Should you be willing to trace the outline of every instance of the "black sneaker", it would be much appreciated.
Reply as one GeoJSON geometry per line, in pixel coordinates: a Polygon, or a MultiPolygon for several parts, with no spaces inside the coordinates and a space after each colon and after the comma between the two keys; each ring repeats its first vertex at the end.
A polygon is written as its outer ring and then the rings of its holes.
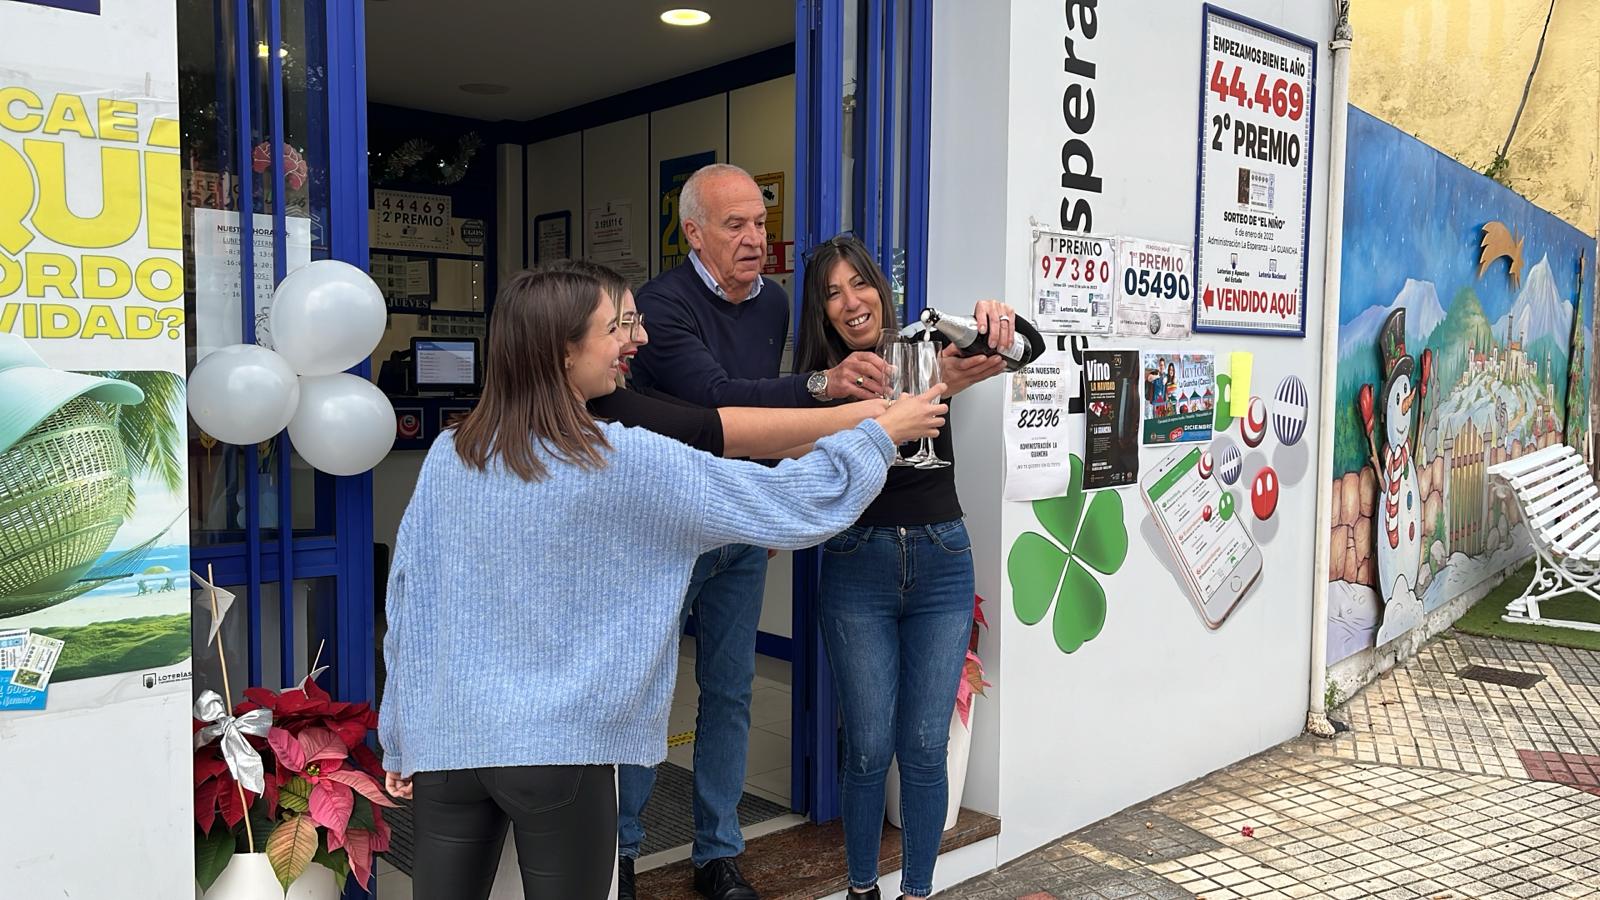
{"type": "Polygon", "coordinates": [[[852,900],[881,900],[879,886],[875,885],[865,892],[857,892],[853,888],[848,890],[846,896],[852,900]]]}
{"type": "Polygon", "coordinates": [[[617,900],[636,900],[635,881],[635,859],[619,855],[618,862],[618,889],[617,900]]]}
{"type": "Polygon", "coordinates": [[[696,866],[694,879],[695,889],[700,895],[708,900],[759,900],[758,894],[744,878],[733,858],[714,859],[704,866],[696,866]]]}

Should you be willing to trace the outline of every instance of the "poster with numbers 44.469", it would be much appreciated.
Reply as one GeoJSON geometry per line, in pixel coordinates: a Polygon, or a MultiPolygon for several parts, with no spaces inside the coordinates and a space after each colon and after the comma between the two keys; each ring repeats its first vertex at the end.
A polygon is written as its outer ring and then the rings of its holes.
{"type": "Polygon", "coordinates": [[[1195,266],[1194,330],[1304,336],[1306,268],[1312,161],[1316,46],[1304,39],[1208,5],[1204,9],[1195,266]]]}

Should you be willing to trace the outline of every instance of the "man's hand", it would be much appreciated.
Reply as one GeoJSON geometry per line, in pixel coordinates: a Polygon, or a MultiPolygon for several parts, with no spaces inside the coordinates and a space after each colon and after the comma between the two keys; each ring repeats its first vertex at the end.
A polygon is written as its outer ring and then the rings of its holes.
{"type": "Polygon", "coordinates": [[[858,400],[881,398],[887,391],[888,382],[888,368],[883,359],[873,353],[858,351],[852,353],[839,364],[827,371],[826,397],[833,400],[847,399],[858,400]]]}
{"type": "Polygon", "coordinates": [[[1005,368],[1005,361],[1000,355],[961,357],[954,345],[947,345],[941,353],[941,373],[948,386],[945,396],[954,396],[972,385],[1001,373],[1005,368]]]}

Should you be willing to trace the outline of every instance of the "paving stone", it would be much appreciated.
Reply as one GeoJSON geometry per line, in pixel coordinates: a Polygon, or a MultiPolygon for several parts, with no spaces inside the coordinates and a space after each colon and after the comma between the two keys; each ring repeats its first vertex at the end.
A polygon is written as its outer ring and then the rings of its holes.
{"type": "Polygon", "coordinates": [[[1354,729],[1329,741],[1303,737],[1098,823],[991,875],[940,893],[954,900],[988,900],[1043,891],[1053,900],[1147,898],[1379,898],[1391,900],[1545,897],[1600,899],[1600,653],[1449,634],[1426,645],[1416,657],[1377,680],[1334,714],[1354,729]],[[1544,681],[1525,691],[1455,677],[1468,664],[1540,673],[1544,681]],[[1024,890],[1015,873],[1029,874],[1040,881],[1024,890]],[[1245,824],[1255,829],[1253,838],[1239,834],[1245,824]]]}

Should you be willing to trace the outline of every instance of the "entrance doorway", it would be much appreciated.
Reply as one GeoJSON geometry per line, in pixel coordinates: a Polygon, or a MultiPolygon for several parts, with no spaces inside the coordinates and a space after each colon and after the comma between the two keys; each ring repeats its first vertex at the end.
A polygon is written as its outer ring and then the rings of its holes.
{"type": "MultiPolygon", "coordinates": [[[[499,282],[516,270],[564,257],[597,258],[639,283],[681,262],[688,249],[676,227],[672,186],[705,162],[733,162],[758,177],[769,206],[768,275],[795,295],[805,264],[800,249],[849,229],[865,240],[892,276],[903,315],[922,307],[921,249],[926,243],[928,7],[908,0],[707,1],[708,24],[679,27],[662,23],[655,6],[615,0],[559,8],[499,0],[430,4],[403,0],[179,0],[191,345],[196,353],[238,341],[263,340],[271,289],[290,271],[312,259],[336,258],[370,269],[390,305],[388,330],[372,360],[356,369],[388,392],[400,417],[395,452],[371,474],[336,479],[305,466],[284,435],[253,448],[231,448],[190,433],[191,527],[196,569],[239,594],[246,615],[233,617],[232,683],[292,686],[321,650],[331,670],[319,680],[341,700],[378,700],[382,691],[383,586],[397,526],[429,442],[475,401],[475,367],[456,380],[420,377],[418,352],[454,359],[482,345],[499,282]],[[200,259],[201,237],[254,230],[222,264],[200,259]]],[[[745,793],[748,834],[837,817],[837,736],[830,684],[812,616],[816,557],[801,552],[772,559],[764,601],[745,793]]],[[[694,733],[693,622],[689,625],[671,722],[668,767],[646,821],[653,834],[641,870],[687,856],[694,733]]],[[[378,883],[401,897],[403,868],[386,865],[378,883]]],[[[221,675],[197,650],[196,689],[221,675]]]]}
{"type": "MultiPolygon", "coordinates": [[[[689,248],[677,226],[676,189],[692,171],[711,162],[737,164],[756,177],[768,205],[769,257],[766,276],[792,293],[795,165],[794,9],[788,0],[713,5],[710,22],[695,27],[666,24],[655,6],[626,1],[556,6],[487,0],[452,5],[392,2],[367,4],[367,119],[371,199],[370,270],[389,300],[389,326],[374,356],[375,378],[390,396],[403,423],[400,444],[373,473],[373,535],[381,572],[427,448],[451,419],[473,408],[476,391],[471,371],[451,384],[425,383],[417,355],[444,347],[481,348],[498,284],[518,270],[568,259],[593,259],[620,271],[635,287],[684,262],[689,248]]],[[[744,789],[738,810],[748,838],[805,821],[792,789],[794,719],[790,553],[771,559],[760,623],[744,789]]],[[[645,833],[638,866],[642,872],[686,857],[694,829],[691,803],[696,740],[695,621],[682,640],[667,754],[643,817],[645,833]]],[[[405,840],[398,840],[381,877],[396,886],[410,870],[405,840]]],[[[403,832],[409,824],[404,815],[389,818],[403,832]]]]}

